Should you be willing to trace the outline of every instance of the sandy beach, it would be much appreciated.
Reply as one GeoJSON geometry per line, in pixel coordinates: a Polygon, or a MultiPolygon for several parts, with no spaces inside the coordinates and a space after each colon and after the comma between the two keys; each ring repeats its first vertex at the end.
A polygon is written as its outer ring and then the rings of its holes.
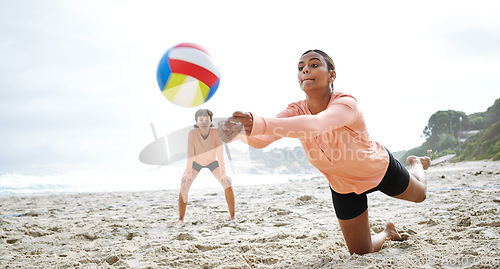
{"type": "MultiPolygon", "coordinates": [[[[429,190],[426,202],[419,204],[398,200],[377,192],[369,195],[369,210],[372,232],[380,232],[387,221],[393,221],[405,241],[387,242],[380,252],[361,256],[350,255],[345,244],[334,212],[327,182],[324,178],[310,178],[286,184],[246,186],[235,186],[237,221],[230,221],[222,189],[191,189],[185,224],[179,227],[173,225],[178,218],[177,204],[178,190],[83,194],[74,194],[0,198],[0,268],[498,268],[500,264],[500,162],[478,161],[479,162],[447,163],[431,167],[428,171],[429,190]]],[[[196,180],[213,180],[202,177],[196,180]]]]}

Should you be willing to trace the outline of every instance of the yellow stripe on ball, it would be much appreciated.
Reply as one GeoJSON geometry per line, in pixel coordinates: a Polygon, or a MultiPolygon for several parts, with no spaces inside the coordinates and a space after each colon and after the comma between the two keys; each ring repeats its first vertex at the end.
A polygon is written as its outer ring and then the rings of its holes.
{"type": "Polygon", "coordinates": [[[162,92],[165,97],[173,103],[185,107],[194,107],[203,104],[206,100],[210,92],[210,88],[204,83],[190,76],[176,73],[172,73],[162,92]]]}
{"type": "Polygon", "coordinates": [[[192,107],[197,106],[198,106],[204,103],[207,97],[210,90],[210,89],[207,85],[200,81],[198,81],[198,84],[199,90],[197,91],[192,104],[191,105],[192,107]]]}
{"type": "Polygon", "coordinates": [[[169,78],[162,92],[165,97],[172,102],[174,101],[174,100],[181,88],[180,86],[183,84],[187,77],[187,75],[172,73],[169,78]]]}

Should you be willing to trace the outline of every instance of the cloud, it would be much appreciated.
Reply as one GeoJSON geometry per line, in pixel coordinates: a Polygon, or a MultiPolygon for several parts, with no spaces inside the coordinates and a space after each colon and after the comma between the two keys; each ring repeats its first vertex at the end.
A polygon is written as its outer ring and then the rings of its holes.
{"type": "Polygon", "coordinates": [[[492,25],[486,25],[474,24],[473,20],[471,24],[461,25],[454,19],[447,22],[441,26],[435,29],[439,31],[436,34],[444,43],[446,51],[445,53],[451,56],[470,59],[479,58],[483,61],[489,62],[492,61],[498,61],[500,58],[500,22],[492,25]],[[450,25],[456,25],[453,27],[450,25]]]}
{"type": "Polygon", "coordinates": [[[108,38],[91,15],[79,13],[75,6],[61,2],[42,3],[34,1],[30,3],[4,2],[0,14],[0,52],[2,60],[0,64],[0,125],[2,129],[0,133],[0,173],[19,171],[46,171],[67,170],[71,167],[80,166],[91,167],[101,163],[114,163],[122,161],[128,150],[122,147],[130,141],[136,94],[128,66],[122,64],[125,60],[120,58],[121,48],[111,49],[115,43],[107,43],[108,38]]]}

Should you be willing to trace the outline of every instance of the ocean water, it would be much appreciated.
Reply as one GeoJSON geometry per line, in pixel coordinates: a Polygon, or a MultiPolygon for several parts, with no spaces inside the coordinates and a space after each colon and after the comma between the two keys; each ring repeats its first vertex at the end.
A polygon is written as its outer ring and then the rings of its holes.
{"type": "MultiPolygon", "coordinates": [[[[13,196],[22,196],[73,193],[107,192],[126,191],[139,191],[175,189],[179,189],[183,173],[185,168],[185,164],[178,165],[160,166],[151,168],[128,171],[98,172],[94,171],[78,172],[74,172],[56,175],[36,175],[6,174],[0,175],[0,197],[13,196]]],[[[287,183],[292,181],[307,180],[320,176],[320,174],[264,174],[232,173],[230,167],[227,167],[228,173],[232,180],[234,186],[287,183]]],[[[208,169],[202,169],[193,184],[191,188],[209,188],[220,189],[221,185],[208,169]]]]}

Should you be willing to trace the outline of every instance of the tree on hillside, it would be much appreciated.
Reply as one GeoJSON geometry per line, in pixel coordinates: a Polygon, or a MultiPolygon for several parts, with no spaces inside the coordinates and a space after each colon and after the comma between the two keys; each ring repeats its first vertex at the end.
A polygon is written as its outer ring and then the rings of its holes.
{"type": "Polygon", "coordinates": [[[469,121],[469,126],[470,130],[480,130],[484,128],[485,128],[485,122],[484,117],[486,112],[479,112],[475,113],[468,115],[469,121]]]}
{"type": "Polygon", "coordinates": [[[475,160],[493,158],[493,160],[500,160],[500,98],[495,100],[494,105],[488,108],[486,112],[480,112],[467,115],[464,112],[451,110],[435,112],[430,118],[427,125],[423,131],[423,136],[427,139],[421,146],[411,149],[399,159],[402,163],[410,155],[427,155],[432,149],[432,156],[437,158],[446,154],[457,153],[457,160],[475,160]],[[459,144],[456,138],[459,131],[469,131],[472,130],[480,130],[480,132],[469,138],[464,142],[459,144]]]}
{"type": "Polygon", "coordinates": [[[463,111],[448,110],[446,111],[439,111],[433,114],[428,121],[428,125],[424,128],[423,135],[426,139],[426,142],[422,146],[427,149],[431,149],[435,151],[440,151],[444,149],[451,148],[455,146],[456,139],[458,131],[465,130],[469,130],[470,124],[468,116],[463,111]]]}
{"type": "Polygon", "coordinates": [[[461,129],[468,129],[469,125],[469,120],[468,115],[461,111],[449,110],[446,111],[439,111],[435,113],[429,118],[428,125],[424,129],[423,133],[424,137],[428,139],[434,136],[438,136],[441,134],[450,134],[456,137],[457,132],[461,129]]]}
{"type": "Polygon", "coordinates": [[[486,127],[487,127],[496,123],[500,121],[500,97],[498,100],[497,98],[494,104],[494,105],[488,108],[484,116],[485,123],[486,127]]]}

